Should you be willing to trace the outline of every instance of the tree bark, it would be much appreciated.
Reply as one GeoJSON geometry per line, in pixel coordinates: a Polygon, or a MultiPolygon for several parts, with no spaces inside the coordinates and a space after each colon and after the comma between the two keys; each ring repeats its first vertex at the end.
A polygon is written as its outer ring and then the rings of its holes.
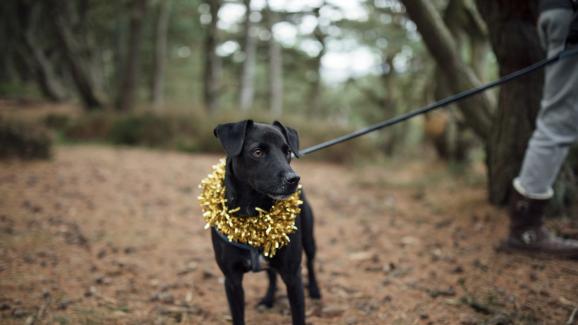
{"type": "Polygon", "coordinates": [[[36,79],[39,87],[44,96],[50,100],[56,102],[61,101],[66,97],[64,89],[58,80],[53,68],[52,63],[45,54],[40,42],[34,37],[38,23],[41,7],[40,9],[37,2],[28,8],[28,20],[25,24],[25,26],[21,26],[21,37],[27,54],[35,71],[36,79]]]}
{"type": "MultiPolygon", "coordinates": [[[[480,85],[479,81],[472,70],[464,61],[461,57],[456,45],[447,27],[431,2],[423,0],[401,0],[405,7],[409,16],[415,23],[429,51],[434,58],[438,66],[444,66],[443,71],[447,81],[449,89],[454,93],[466,90],[480,85]]],[[[463,115],[467,124],[482,141],[486,142],[489,141],[492,116],[492,112],[494,105],[492,98],[488,93],[484,93],[458,103],[458,107],[463,115]]]]}
{"type": "MultiPolygon", "coordinates": [[[[69,28],[64,21],[66,17],[59,17],[58,12],[53,10],[53,18],[52,20],[57,41],[60,47],[65,61],[67,65],[75,86],[84,105],[89,110],[101,109],[103,105],[101,99],[98,95],[93,82],[88,73],[88,70],[84,67],[88,65],[79,53],[78,44],[75,40],[69,28]]],[[[54,9],[58,8],[54,5],[54,9]]]]}
{"type": "MultiPolygon", "coordinates": [[[[482,79],[485,66],[485,58],[488,51],[485,26],[471,0],[450,0],[443,13],[443,21],[452,35],[456,45],[456,49],[463,59],[465,63],[469,65],[478,79],[482,79]]],[[[448,110],[440,111],[430,114],[426,114],[426,128],[428,123],[433,123],[439,126],[444,125],[443,132],[431,134],[434,147],[439,157],[444,160],[461,161],[465,160],[472,144],[471,137],[460,121],[464,118],[452,109],[458,105],[452,104],[448,110]]],[[[434,95],[435,100],[439,100],[452,94],[447,84],[446,78],[443,72],[445,67],[437,65],[435,69],[434,79],[435,84],[434,95]]]]}
{"type": "Polygon", "coordinates": [[[206,31],[204,43],[205,61],[203,77],[204,81],[204,104],[207,111],[211,114],[218,106],[218,96],[220,89],[220,60],[216,52],[216,48],[218,44],[218,29],[217,25],[218,21],[218,15],[221,5],[221,0],[205,0],[209,7],[211,19],[206,31]]]}
{"type": "MultiPolygon", "coordinates": [[[[543,72],[538,72],[506,84],[500,88],[497,115],[490,134],[488,163],[489,169],[489,191],[490,201],[495,204],[504,204],[507,200],[512,180],[518,174],[524,155],[526,146],[535,126],[535,121],[540,105],[543,81],[543,72]]],[[[477,0],[477,5],[488,27],[491,44],[499,65],[499,72],[502,76],[529,65],[543,58],[544,54],[539,42],[535,25],[538,13],[538,1],[516,0],[497,0],[491,1],[477,0]]]]}
{"type": "MultiPolygon", "coordinates": [[[[392,48],[382,55],[385,57],[382,59],[383,71],[381,75],[381,79],[384,90],[384,96],[382,102],[382,108],[385,116],[391,117],[399,115],[403,113],[404,106],[399,104],[399,100],[397,80],[397,73],[394,66],[395,57],[401,52],[401,48],[392,48]]],[[[392,128],[385,138],[383,148],[386,155],[393,156],[397,150],[409,124],[407,124],[397,126],[396,128],[392,128]]]]}
{"type": "Polygon", "coordinates": [[[45,55],[43,50],[37,46],[37,43],[31,40],[31,35],[27,33],[24,37],[25,42],[28,54],[31,54],[31,60],[33,63],[34,69],[36,73],[36,79],[39,87],[44,96],[51,101],[56,102],[62,101],[66,96],[63,88],[58,81],[52,67],[52,65],[45,55]]]}
{"type": "Polygon", "coordinates": [[[313,85],[311,89],[311,101],[313,110],[317,112],[321,109],[323,92],[323,87],[321,71],[322,67],[322,60],[326,52],[326,34],[322,30],[319,22],[320,20],[320,12],[322,8],[325,4],[324,0],[321,5],[313,9],[314,14],[318,22],[318,23],[313,33],[314,38],[316,39],[320,46],[320,51],[313,60],[313,69],[315,73],[314,78],[313,85]]]}
{"type": "Polygon", "coordinates": [[[269,76],[270,82],[270,102],[272,115],[279,118],[283,112],[283,87],[282,54],[282,50],[281,46],[272,35],[269,46],[270,58],[269,76]]]}
{"type": "Polygon", "coordinates": [[[268,69],[269,77],[269,100],[271,112],[273,116],[278,117],[282,115],[283,109],[283,80],[282,57],[282,48],[275,38],[273,31],[273,27],[276,21],[275,15],[270,8],[267,0],[267,9],[266,7],[267,15],[267,23],[270,34],[268,49],[269,49],[269,71],[268,69]]]}
{"type": "Polygon", "coordinates": [[[134,107],[137,87],[137,83],[139,72],[139,67],[143,27],[143,22],[147,7],[147,0],[133,0],[130,4],[130,15],[128,47],[124,64],[124,68],[116,104],[116,109],[120,111],[131,111],[134,107]]]}
{"type": "MultiPolygon", "coordinates": [[[[120,86],[120,85],[124,71],[125,62],[126,58],[128,34],[128,24],[129,20],[124,13],[120,12],[116,14],[115,25],[115,29],[113,53],[114,57],[114,68],[112,72],[112,86],[108,91],[113,93],[113,94],[118,97],[117,90],[120,86]]],[[[113,100],[117,100],[114,97],[113,100]]]]}
{"type": "Polygon", "coordinates": [[[171,4],[172,0],[161,0],[158,5],[158,14],[156,22],[155,31],[156,37],[154,47],[153,72],[151,95],[151,102],[154,107],[161,107],[164,103],[164,97],[165,75],[167,56],[167,47],[168,29],[169,25],[171,4]]]}
{"type": "Polygon", "coordinates": [[[255,27],[250,18],[251,14],[251,0],[243,0],[246,9],[246,13],[244,25],[244,58],[242,70],[239,104],[241,111],[246,112],[253,106],[255,89],[256,48],[257,46],[257,41],[255,35],[255,27]]]}

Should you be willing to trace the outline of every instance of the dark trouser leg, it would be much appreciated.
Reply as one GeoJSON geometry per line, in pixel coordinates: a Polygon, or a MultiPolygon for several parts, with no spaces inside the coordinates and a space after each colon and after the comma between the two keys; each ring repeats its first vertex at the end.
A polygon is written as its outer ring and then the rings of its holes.
{"type": "MultiPolygon", "coordinates": [[[[578,58],[568,58],[546,68],[543,93],[540,110],[536,123],[536,128],[528,144],[520,173],[516,181],[522,194],[533,199],[546,199],[552,196],[552,186],[567,155],[570,146],[578,140],[578,93],[575,88],[578,83],[578,58]]],[[[571,10],[557,9],[550,9],[540,14],[538,30],[541,40],[549,56],[553,56],[564,48],[564,43],[573,14],[571,10]]]]}

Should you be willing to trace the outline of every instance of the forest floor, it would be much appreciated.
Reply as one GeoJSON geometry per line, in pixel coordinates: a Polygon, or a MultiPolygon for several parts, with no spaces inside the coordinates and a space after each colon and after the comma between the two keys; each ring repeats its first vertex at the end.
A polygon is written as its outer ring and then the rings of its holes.
{"type": "MultiPolygon", "coordinates": [[[[46,162],[0,162],[0,323],[8,324],[230,324],[230,319],[221,274],[214,261],[209,232],[205,230],[197,200],[199,181],[206,176],[220,157],[92,145],[57,146],[54,159],[46,162]]],[[[311,324],[566,324],[578,305],[578,263],[508,254],[495,250],[508,229],[505,211],[490,206],[486,199],[483,169],[473,167],[465,173],[448,171],[447,165],[433,161],[391,161],[376,165],[340,166],[303,159],[294,163],[316,214],[317,268],[323,298],[319,302],[307,298],[307,321],[311,324]]],[[[254,308],[266,289],[266,274],[245,275],[246,319],[248,324],[290,324],[290,316],[284,286],[279,287],[277,305],[268,311],[254,308]]],[[[567,221],[555,220],[550,223],[555,228],[578,226],[567,221]]]]}

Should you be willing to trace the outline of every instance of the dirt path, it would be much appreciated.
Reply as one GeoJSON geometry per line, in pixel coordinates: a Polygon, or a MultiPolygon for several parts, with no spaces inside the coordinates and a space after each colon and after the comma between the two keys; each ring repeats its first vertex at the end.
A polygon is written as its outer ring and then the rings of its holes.
{"type": "MultiPolygon", "coordinates": [[[[196,200],[198,182],[208,173],[218,157],[92,146],[60,147],[53,162],[0,163],[0,319],[6,324],[40,323],[55,324],[229,324],[229,319],[222,277],[213,260],[208,231],[204,230],[196,200]]],[[[312,324],[510,324],[564,324],[578,303],[578,263],[496,253],[494,249],[506,232],[505,214],[485,204],[483,177],[480,173],[466,178],[448,173],[445,167],[430,163],[412,164],[392,163],[371,167],[346,167],[309,162],[305,159],[296,165],[315,212],[319,278],[323,296],[321,304],[307,300],[308,322],[312,324]]],[[[265,274],[248,274],[245,278],[248,324],[290,324],[284,287],[278,293],[278,304],[272,310],[258,311],[254,307],[265,290],[265,274]]]]}

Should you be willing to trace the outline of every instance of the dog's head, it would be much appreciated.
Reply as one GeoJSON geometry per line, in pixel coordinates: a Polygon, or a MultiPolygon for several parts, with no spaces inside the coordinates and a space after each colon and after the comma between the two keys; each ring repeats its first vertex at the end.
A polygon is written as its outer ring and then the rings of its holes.
{"type": "Polygon", "coordinates": [[[226,153],[235,177],[239,180],[247,184],[256,191],[276,200],[285,198],[294,193],[297,189],[300,178],[290,166],[292,153],[297,157],[299,150],[299,138],[296,131],[276,121],[271,125],[253,122],[252,120],[245,120],[240,122],[221,124],[214,129],[214,134],[220,141],[226,153]]]}

